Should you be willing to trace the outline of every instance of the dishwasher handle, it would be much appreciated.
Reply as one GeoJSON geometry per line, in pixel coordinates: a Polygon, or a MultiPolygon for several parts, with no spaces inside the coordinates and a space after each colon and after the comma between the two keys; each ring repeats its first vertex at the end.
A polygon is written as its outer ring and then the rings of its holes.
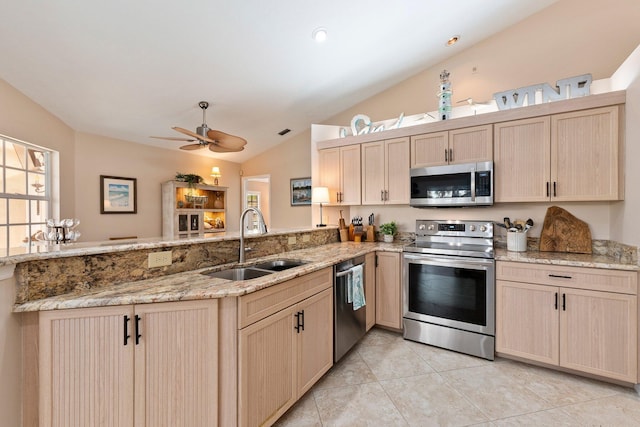
{"type": "MultiPolygon", "coordinates": [[[[353,273],[352,272],[352,271],[355,266],[352,267],[344,271],[338,272],[335,275],[336,278],[338,278],[346,276],[353,273]]],[[[362,263],[357,265],[362,266],[364,267],[365,263],[362,263]]]]}

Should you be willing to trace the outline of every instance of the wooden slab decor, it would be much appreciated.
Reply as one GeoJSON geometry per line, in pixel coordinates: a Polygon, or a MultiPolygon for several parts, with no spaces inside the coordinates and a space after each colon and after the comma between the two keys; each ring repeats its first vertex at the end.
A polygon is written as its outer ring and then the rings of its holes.
{"type": "Polygon", "coordinates": [[[556,206],[552,206],[547,209],[540,237],[539,251],[583,253],[592,254],[592,246],[591,235],[588,224],[574,216],[564,209],[556,206]]]}

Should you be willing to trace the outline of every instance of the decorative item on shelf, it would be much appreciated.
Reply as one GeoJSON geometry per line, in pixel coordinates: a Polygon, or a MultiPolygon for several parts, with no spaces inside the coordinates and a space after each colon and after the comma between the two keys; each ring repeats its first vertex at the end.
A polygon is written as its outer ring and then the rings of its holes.
{"type": "Polygon", "coordinates": [[[63,220],[46,219],[46,225],[47,229],[46,232],[42,232],[38,237],[42,240],[56,244],[74,242],[81,236],[81,233],[75,229],[80,222],[80,219],[61,219],[63,220]]]}
{"type": "Polygon", "coordinates": [[[182,182],[186,182],[189,188],[194,189],[196,188],[196,185],[201,183],[204,181],[202,177],[196,174],[185,174],[178,172],[177,171],[175,178],[176,181],[182,182]]]}
{"type": "Polygon", "coordinates": [[[349,229],[346,225],[345,221],[342,215],[343,211],[341,210],[340,209],[339,227],[339,231],[340,241],[343,242],[349,241],[349,229]]]}
{"type": "Polygon", "coordinates": [[[215,178],[214,179],[214,185],[217,186],[219,185],[219,179],[221,176],[220,168],[216,166],[213,166],[211,172],[211,177],[215,178]]]}
{"type": "Polygon", "coordinates": [[[218,192],[216,192],[215,198],[213,203],[214,209],[224,209],[224,201],[222,195],[224,193],[218,192]]]}
{"type": "Polygon", "coordinates": [[[316,227],[324,227],[327,225],[323,223],[323,218],[322,203],[329,203],[329,192],[328,187],[314,187],[312,190],[312,203],[318,203],[320,206],[320,223],[316,227]]]}
{"type": "Polygon", "coordinates": [[[208,196],[195,195],[191,194],[185,194],[185,201],[188,203],[192,203],[194,209],[200,209],[204,208],[204,206],[208,201],[208,196]]]}
{"type": "Polygon", "coordinates": [[[392,222],[385,223],[380,225],[380,230],[383,235],[383,241],[388,243],[393,242],[394,236],[397,232],[397,225],[395,221],[390,221],[392,222]]]}
{"type": "Polygon", "coordinates": [[[451,84],[449,78],[450,73],[446,69],[441,72],[440,77],[440,91],[438,92],[439,100],[439,107],[438,111],[440,120],[446,120],[450,118],[451,112],[451,94],[452,96],[451,84]]]}

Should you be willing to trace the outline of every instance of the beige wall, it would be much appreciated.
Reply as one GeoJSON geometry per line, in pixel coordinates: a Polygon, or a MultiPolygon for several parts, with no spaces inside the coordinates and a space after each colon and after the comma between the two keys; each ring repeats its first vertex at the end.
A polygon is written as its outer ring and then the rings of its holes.
{"type": "Polygon", "coordinates": [[[311,177],[310,131],[306,131],[271,149],[266,151],[242,164],[242,176],[270,175],[271,185],[271,228],[276,229],[300,227],[305,227],[311,225],[311,208],[307,206],[290,206],[290,178],[311,177]]]}
{"type": "Polygon", "coordinates": [[[96,241],[125,236],[152,237],[162,236],[161,199],[161,183],[173,179],[176,172],[200,174],[209,184],[213,182],[210,173],[212,166],[219,166],[222,176],[219,180],[219,185],[229,187],[227,206],[227,229],[235,230],[239,227],[240,203],[240,168],[239,164],[177,151],[165,149],[82,133],[76,133],[76,173],[77,179],[75,185],[76,201],[75,214],[82,222],[79,228],[83,234],[82,241],[96,241]],[[100,175],[127,177],[136,178],[138,194],[137,203],[137,214],[100,214],[100,175]]]}

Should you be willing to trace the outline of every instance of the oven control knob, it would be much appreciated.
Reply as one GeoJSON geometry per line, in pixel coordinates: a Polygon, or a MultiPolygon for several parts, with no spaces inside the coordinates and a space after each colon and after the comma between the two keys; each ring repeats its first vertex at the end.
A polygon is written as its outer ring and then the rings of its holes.
{"type": "Polygon", "coordinates": [[[424,224],[420,224],[418,228],[420,230],[425,230],[426,226],[424,224]]]}
{"type": "Polygon", "coordinates": [[[433,224],[429,224],[427,228],[429,231],[433,231],[435,229],[435,225],[433,224]]]}
{"type": "Polygon", "coordinates": [[[469,228],[471,232],[474,232],[476,230],[476,226],[474,225],[470,225],[469,228]]]}
{"type": "Polygon", "coordinates": [[[482,232],[486,232],[487,231],[487,227],[484,225],[483,224],[480,228],[481,233],[482,232]]]}

